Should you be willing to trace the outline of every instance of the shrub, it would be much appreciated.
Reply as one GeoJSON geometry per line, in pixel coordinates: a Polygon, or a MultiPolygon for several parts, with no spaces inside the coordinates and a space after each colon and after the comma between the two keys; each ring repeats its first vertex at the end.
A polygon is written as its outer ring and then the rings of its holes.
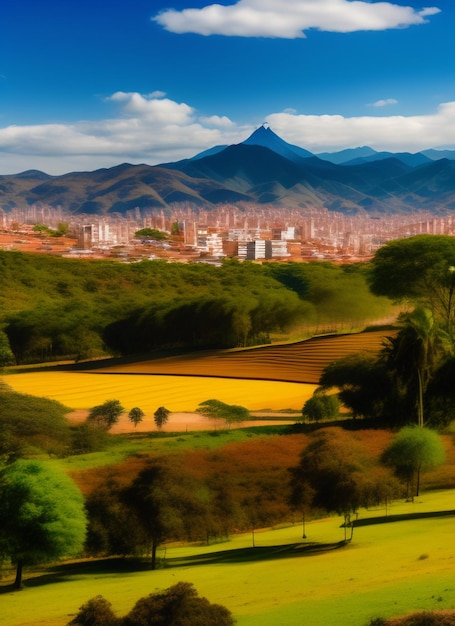
{"type": "Polygon", "coordinates": [[[99,595],[90,600],[80,608],[79,612],[75,618],[67,626],[116,626],[121,624],[121,619],[116,617],[109,602],[105,598],[99,595]]]}
{"type": "Polygon", "coordinates": [[[424,611],[397,618],[383,619],[385,618],[378,618],[372,619],[367,626],[455,626],[455,611],[424,611]]]}
{"type": "Polygon", "coordinates": [[[339,398],[335,395],[326,395],[322,393],[317,393],[310,398],[305,403],[302,410],[302,415],[304,419],[308,419],[310,421],[316,421],[316,422],[328,420],[338,417],[340,405],[339,398]]]}
{"type": "Polygon", "coordinates": [[[206,626],[210,625],[223,626],[232,626],[235,622],[229,610],[221,605],[210,603],[205,597],[199,597],[197,592],[191,583],[181,582],[165,590],[140,599],[125,618],[117,618],[114,613],[109,602],[101,596],[97,596],[83,605],[75,618],[67,626],[148,626],[152,624],[156,626],[206,626]]]}

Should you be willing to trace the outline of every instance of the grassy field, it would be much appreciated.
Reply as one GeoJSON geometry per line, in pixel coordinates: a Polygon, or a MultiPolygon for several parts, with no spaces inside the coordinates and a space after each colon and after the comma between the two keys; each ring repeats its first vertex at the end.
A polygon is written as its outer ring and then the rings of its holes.
{"type": "MultiPolygon", "coordinates": [[[[154,572],[127,561],[116,560],[59,566],[27,575],[25,591],[13,593],[5,584],[0,588],[1,626],[64,626],[86,600],[100,593],[107,598],[119,614],[126,614],[138,598],[181,581],[193,582],[197,590],[211,601],[223,604],[233,612],[239,626],[365,626],[371,617],[401,614],[411,610],[455,607],[455,585],[454,581],[455,545],[453,541],[454,517],[448,516],[363,526],[355,529],[353,542],[344,547],[335,546],[343,537],[340,518],[330,518],[306,524],[307,539],[302,544],[300,524],[272,531],[256,532],[252,534],[240,535],[225,543],[211,546],[168,546],[159,556],[165,559],[164,567],[154,572]]],[[[398,502],[388,509],[388,514],[411,513],[455,508],[454,492],[426,493],[413,503],[398,502]]],[[[361,511],[361,517],[384,515],[385,509],[374,511],[361,511]]]]}

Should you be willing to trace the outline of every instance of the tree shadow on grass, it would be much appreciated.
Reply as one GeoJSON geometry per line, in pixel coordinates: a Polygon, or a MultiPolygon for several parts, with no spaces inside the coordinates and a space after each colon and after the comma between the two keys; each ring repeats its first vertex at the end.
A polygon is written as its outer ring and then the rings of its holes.
{"type": "Polygon", "coordinates": [[[298,543],[274,546],[258,547],[260,546],[212,552],[206,554],[202,554],[166,559],[166,566],[172,567],[207,564],[240,563],[254,562],[264,560],[268,561],[278,559],[309,556],[339,549],[346,546],[349,542],[344,540],[332,543],[298,543]]]}
{"type": "MultiPolygon", "coordinates": [[[[150,570],[150,562],[148,559],[129,557],[114,557],[102,559],[92,559],[80,561],[68,562],[42,567],[39,572],[35,569],[24,570],[23,589],[73,580],[90,576],[97,577],[104,577],[133,574],[137,572],[150,570]]],[[[17,591],[13,584],[9,583],[10,584],[0,585],[0,595],[17,591]]]]}
{"type": "MultiPolygon", "coordinates": [[[[263,547],[252,547],[213,552],[206,554],[199,554],[192,556],[161,559],[161,568],[173,568],[186,567],[194,565],[233,563],[244,563],[315,555],[345,547],[350,542],[341,541],[333,543],[300,543],[263,547]]],[[[134,574],[141,571],[151,571],[150,558],[117,557],[115,558],[97,559],[60,564],[49,567],[40,573],[26,572],[24,577],[23,588],[30,588],[69,581],[90,576],[107,578],[122,575],[134,574]]],[[[0,595],[19,591],[10,583],[5,585],[0,585],[0,595]]]]}

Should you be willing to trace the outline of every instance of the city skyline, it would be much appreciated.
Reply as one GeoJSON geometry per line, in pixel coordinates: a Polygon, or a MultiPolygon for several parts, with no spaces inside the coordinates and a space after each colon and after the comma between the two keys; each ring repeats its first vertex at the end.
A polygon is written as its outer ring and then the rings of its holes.
{"type": "Polygon", "coordinates": [[[134,0],[107,5],[99,0],[60,3],[50,0],[5,0],[0,31],[0,175],[38,168],[50,174],[110,167],[123,162],[157,164],[184,159],[215,145],[239,143],[265,121],[285,140],[315,153],[367,145],[377,150],[417,152],[428,148],[455,148],[455,71],[452,60],[451,40],[455,17],[453,0],[375,2],[343,0],[244,0],[216,5],[205,0],[134,0]]]}

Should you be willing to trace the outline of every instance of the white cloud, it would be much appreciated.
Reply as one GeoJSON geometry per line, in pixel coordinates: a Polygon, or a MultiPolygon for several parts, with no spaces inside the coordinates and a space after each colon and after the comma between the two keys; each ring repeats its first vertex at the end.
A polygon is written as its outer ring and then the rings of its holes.
{"type": "Polygon", "coordinates": [[[200,122],[205,125],[212,126],[221,127],[232,127],[234,123],[226,116],[222,116],[215,115],[208,117],[200,117],[200,122]]]}
{"type": "Polygon", "coordinates": [[[387,99],[382,99],[378,100],[370,105],[370,106],[377,107],[384,107],[386,106],[398,104],[398,100],[391,98],[387,99]]]}
{"type": "Polygon", "coordinates": [[[110,96],[107,100],[123,104],[123,110],[125,114],[134,117],[147,118],[151,123],[155,122],[160,123],[166,122],[181,125],[185,125],[192,121],[194,117],[194,110],[184,103],[178,103],[166,98],[161,98],[147,97],[134,92],[123,92],[119,91],[110,96]]]}
{"type": "MultiPolygon", "coordinates": [[[[60,174],[77,170],[92,170],[116,165],[123,162],[156,164],[169,162],[187,158],[216,145],[235,144],[244,140],[255,130],[255,126],[239,124],[222,115],[198,116],[198,112],[188,104],[175,102],[168,98],[153,98],[135,93],[116,92],[108,100],[119,108],[119,114],[115,118],[92,121],[80,121],[69,124],[48,124],[0,128],[0,174],[15,173],[29,169],[41,169],[51,174],[60,174]]],[[[416,152],[422,149],[455,145],[455,101],[442,104],[431,114],[411,116],[395,115],[344,117],[340,115],[310,115],[300,114],[291,109],[269,115],[257,121],[270,123],[271,129],[285,140],[314,152],[333,151],[366,144],[377,150],[403,151],[416,152]]]]}
{"type": "Polygon", "coordinates": [[[65,124],[48,124],[24,126],[12,126],[0,128],[0,174],[15,173],[29,169],[42,169],[51,174],[60,174],[77,169],[89,170],[112,166],[121,162],[157,164],[187,158],[209,147],[223,143],[238,143],[255,129],[237,126],[225,116],[214,116],[198,119],[194,109],[186,103],[179,103],[163,97],[155,98],[135,93],[118,91],[105,100],[119,106],[120,114],[117,118],[94,121],[82,121],[65,124]]]}
{"type": "Polygon", "coordinates": [[[435,113],[426,115],[408,116],[364,116],[347,118],[340,115],[293,115],[285,112],[268,115],[267,120],[275,132],[288,142],[304,147],[312,152],[333,151],[345,148],[367,145],[377,150],[404,151],[415,152],[432,147],[455,144],[455,102],[440,104],[435,113]]]}
{"type": "Polygon", "coordinates": [[[432,7],[425,8],[420,11],[408,6],[402,6],[388,2],[371,2],[358,0],[240,0],[236,3],[228,6],[217,4],[208,5],[200,9],[165,10],[151,19],[167,30],[176,33],[196,33],[202,35],[217,35],[252,37],[300,38],[305,36],[304,31],[311,29],[333,32],[345,33],[359,31],[379,31],[426,23],[427,17],[440,12],[440,8],[432,7]]]}

